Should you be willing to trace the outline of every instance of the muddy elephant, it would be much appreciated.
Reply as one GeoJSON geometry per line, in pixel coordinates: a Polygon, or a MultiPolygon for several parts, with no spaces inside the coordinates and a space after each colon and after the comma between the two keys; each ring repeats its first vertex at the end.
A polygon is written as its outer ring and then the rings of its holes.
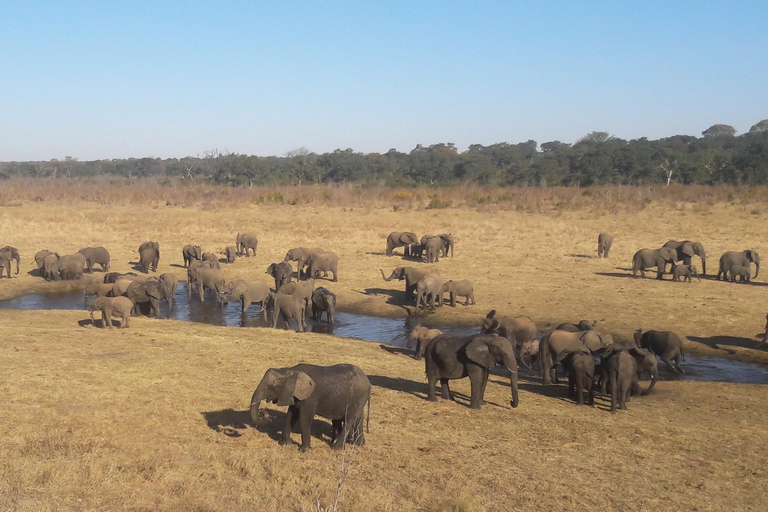
{"type": "Polygon", "coordinates": [[[276,291],[280,291],[283,286],[291,282],[293,273],[293,269],[291,265],[288,261],[282,261],[284,262],[270,264],[266,271],[266,273],[270,275],[274,278],[276,291]]]}
{"type": "Polygon", "coordinates": [[[597,325],[597,321],[582,320],[577,324],[566,322],[560,324],[553,330],[561,330],[571,332],[575,332],[591,330],[597,325]]]}
{"type": "Polygon", "coordinates": [[[4,246],[0,251],[0,258],[7,259],[9,263],[6,265],[4,264],[7,270],[7,274],[8,278],[11,278],[11,266],[10,261],[15,259],[16,263],[16,268],[15,275],[18,275],[20,270],[20,256],[19,252],[15,247],[9,246],[4,246]]]}
{"type": "Polygon", "coordinates": [[[238,255],[242,255],[249,257],[251,250],[255,257],[258,245],[258,240],[256,236],[251,234],[243,233],[238,233],[236,239],[236,251],[238,255]]]}
{"type": "Polygon", "coordinates": [[[671,331],[663,331],[649,330],[643,333],[642,329],[637,329],[634,334],[634,342],[641,348],[648,350],[659,357],[665,364],[671,370],[677,373],[685,373],[681,366],[681,361],[684,361],[684,344],[681,338],[675,333],[671,331]]]}
{"type": "Polygon", "coordinates": [[[307,328],[305,321],[307,303],[305,299],[299,296],[285,293],[281,291],[273,295],[272,303],[273,309],[273,328],[277,328],[278,323],[278,319],[282,319],[285,325],[285,329],[289,329],[289,320],[294,319],[297,324],[297,332],[305,332],[307,328]]]}
{"type": "Polygon", "coordinates": [[[428,274],[438,272],[434,268],[428,267],[404,267],[396,267],[388,278],[384,274],[382,269],[379,269],[384,280],[388,282],[394,279],[405,280],[405,285],[406,302],[412,299],[418,281],[428,274]]]}
{"type": "Polygon", "coordinates": [[[61,256],[58,261],[58,267],[59,277],[63,280],[77,280],[81,278],[86,264],[85,256],[79,253],[61,256]]]}
{"type": "Polygon", "coordinates": [[[558,364],[557,358],[564,352],[587,352],[592,353],[611,344],[613,339],[609,336],[593,330],[574,332],[556,330],[544,336],[540,342],[539,351],[539,362],[544,384],[547,385],[556,379],[555,371],[558,364]]]}
{"type": "Polygon", "coordinates": [[[321,254],[314,254],[310,255],[309,263],[308,278],[315,278],[319,277],[318,273],[322,271],[325,277],[329,271],[333,274],[333,282],[337,282],[338,256],[333,252],[328,251],[321,254]]]}
{"type": "Polygon", "coordinates": [[[194,245],[188,244],[183,247],[182,252],[184,263],[184,267],[188,267],[191,262],[198,260],[202,260],[202,256],[203,252],[201,247],[198,245],[194,245]]]}
{"type": "Polygon", "coordinates": [[[205,290],[214,290],[216,293],[216,297],[219,298],[221,293],[224,289],[226,281],[224,273],[220,270],[213,268],[205,268],[198,273],[196,280],[200,301],[202,303],[204,302],[205,290]]]}
{"type": "Polygon", "coordinates": [[[235,262],[236,261],[237,253],[236,248],[233,246],[227,246],[224,251],[223,253],[226,259],[226,262],[230,264],[235,262]]]}
{"type": "Polygon", "coordinates": [[[129,328],[129,321],[134,304],[128,297],[120,297],[100,297],[93,301],[90,308],[90,315],[91,321],[95,326],[94,319],[94,312],[100,310],[102,313],[102,328],[106,327],[113,328],[111,317],[119,317],[121,321],[120,329],[129,328]]]}
{"type": "Polygon", "coordinates": [[[251,304],[259,304],[261,309],[261,314],[262,318],[266,319],[267,313],[267,307],[272,291],[267,283],[262,281],[250,282],[240,280],[231,282],[225,284],[220,296],[223,303],[232,300],[240,301],[242,314],[246,312],[251,304]]]}
{"type": "Polygon", "coordinates": [[[613,241],[613,235],[606,233],[600,233],[598,237],[598,246],[597,250],[598,254],[598,258],[608,258],[610,249],[611,249],[613,241]]]}
{"type": "Polygon", "coordinates": [[[288,283],[283,286],[280,291],[281,292],[287,295],[293,295],[299,297],[304,302],[305,316],[309,314],[312,299],[312,295],[314,288],[314,279],[307,279],[309,280],[288,283]]]}
{"type": "Polygon", "coordinates": [[[519,405],[518,386],[518,371],[512,344],[505,337],[482,335],[462,336],[451,334],[441,334],[432,339],[425,349],[425,366],[428,383],[428,399],[436,402],[436,383],[440,381],[442,398],[454,400],[449,388],[449,380],[459,379],[469,376],[471,388],[470,407],[477,410],[484,402],[484,393],[488,380],[489,370],[499,364],[509,370],[512,397],[511,404],[513,408],[519,405]]]}
{"type": "Polygon", "coordinates": [[[393,256],[393,250],[398,247],[404,247],[404,256],[410,256],[410,245],[418,242],[418,239],[415,233],[411,232],[391,232],[387,238],[386,247],[386,256],[393,256]]]}
{"type": "Polygon", "coordinates": [[[365,444],[363,425],[366,402],[368,406],[368,422],[370,415],[371,383],[362,370],[356,366],[348,364],[342,364],[324,367],[307,364],[300,364],[289,368],[270,368],[265,374],[252,396],[250,407],[251,420],[259,427],[267,422],[260,408],[262,401],[288,407],[280,445],[291,444],[291,433],[296,423],[300,425],[302,441],[299,450],[303,452],[310,449],[311,435],[311,424],[316,414],[332,421],[331,447],[340,450],[346,442],[357,445],[365,444]]]}
{"type": "Polygon", "coordinates": [[[328,252],[323,249],[315,247],[315,248],[298,247],[288,250],[283,261],[287,262],[290,261],[297,261],[297,279],[301,279],[302,274],[305,270],[305,269],[309,264],[310,259],[312,255],[319,255],[328,252]]]}
{"type": "Polygon", "coordinates": [[[681,261],[686,265],[692,265],[692,256],[699,256],[702,264],[702,275],[706,275],[706,260],[707,258],[704,246],[699,242],[693,242],[688,240],[680,241],[670,240],[662,246],[676,250],[676,261],[681,261]]]}
{"type": "Polygon", "coordinates": [[[105,297],[112,295],[113,283],[106,283],[92,282],[87,285],[84,289],[84,308],[88,307],[87,306],[87,300],[89,296],[105,297]]]}
{"type": "MultiPolygon", "coordinates": [[[[692,282],[692,277],[696,277],[699,283],[701,280],[698,274],[695,266],[691,265],[683,264],[675,265],[672,268],[673,281],[679,282],[681,277],[683,278],[683,281],[692,282]]],[[[749,273],[747,271],[747,276],[749,273]]]]}
{"type": "Polygon", "coordinates": [[[633,257],[633,271],[632,276],[637,277],[638,270],[645,279],[645,269],[655,267],[657,268],[657,279],[661,280],[666,270],[667,263],[674,263],[676,260],[676,251],[668,247],[664,247],[659,249],[642,249],[636,252],[633,257]]]}
{"type": "Polygon", "coordinates": [[[178,287],[178,279],[175,274],[171,273],[164,273],[159,276],[158,281],[164,286],[165,286],[168,292],[171,297],[175,297],[178,287]]]}
{"type": "Polygon", "coordinates": [[[202,256],[202,261],[206,261],[210,263],[212,268],[219,270],[222,269],[216,253],[206,252],[202,256]]]}
{"type": "Polygon", "coordinates": [[[435,337],[443,333],[443,331],[436,329],[432,329],[422,326],[417,326],[410,332],[406,347],[409,348],[414,344],[416,345],[413,357],[414,359],[419,360],[424,354],[425,349],[428,343],[435,337]]]}
{"type": "Polygon", "coordinates": [[[740,252],[736,251],[729,251],[723,254],[719,261],[719,270],[716,277],[719,281],[721,279],[728,280],[728,275],[734,267],[739,267],[743,266],[750,267],[750,263],[755,263],[756,267],[754,278],[756,279],[758,276],[760,268],[760,258],[758,253],[754,250],[745,250],[740,252]]]}
{"type": "Polygon", "coordinates": [[[445,293],[449,293],[449,300],[450,306],[455,307],[456,305],[456,296],[465,297],[465,306],[471,305],[475,305],[475,301],[473,287],[472,283],[468,280],[464,280],[456,281],[450,280],[443,283],[443,287],[440,299],[441,304],[443,301],[443,296],[445,293]]]}
{"type": "Polygon", "coordinates": [[[110,252],[105,248],[100,246],[98,247],[87,247],[77,251],[85,257],[86,261],[87,272],[92,273],[93,266],[97,264],[100,266],[103,272],[109,272],[110,268],[110,252]]]}
{"type": "Polygon", "coordinates": [[[435,311],[435,307],[442,307],[442,303],[443,284],[442,279],[439,273],[430,273],[423,277],[416,285],[416,296],[417,296],[415,312],[418,313],[420,306],[424,308],[428,307],[430,311],[435,311]]]}
{"type": "Polygon", "coordinates": [[[495,333],[509,340],[515,345],[516,355],[524,343],[535,339],[537,334],[537,329],[535,324],[529,317],[521,315],[516,317],[496,317],[496,310],[491,310],[486,316],[481,326],[481,333],[486,334],[491,334],[495,333]]]}
{"type": "Polygon", "coordinates": [[[125,294],[128,299],[133,303],[133,311],[134,315],[140,314],[140,304],[145,303],[149,303],[150,307],[149,317],[161,318],[160,301],[162,300],[167,302],[169,306],[169,311],[173,306],[173,298],[166,287],[156,280],[148,280],[143,282],[139,281],[133,281],[128,287],[125,294]]]}
{"type": "Polygon", "coordinates": [[[562,365],[566,369],[568,376],[568,396],[576,399],[578,405],[585,405],[583,394],[586,390],[589,405],[594,406],[594,395],[595,365],[593,356],[588,350],[575,352],[564,351],[557,355],[556,361],[562,365]]]}
{"type": "Polygon", "coordinates": [[[151,270],[156,273],[158,267],[160,256],[160,246],[159,242],[153,241],[142,243],[138,250],[139,256],[139,264],[142,268],[143,273],[147,273],[151,270]]]}
{"type": "Polygon", "coordinates": [[[326,288],[322,287],[318,287],[312,291],[311,302],[312,316],[314,320],[321,320],[324,312],[326,313],[327,323],[333,325],[335,322],[336,303],[337,299],[335,294],[326,288]]]}

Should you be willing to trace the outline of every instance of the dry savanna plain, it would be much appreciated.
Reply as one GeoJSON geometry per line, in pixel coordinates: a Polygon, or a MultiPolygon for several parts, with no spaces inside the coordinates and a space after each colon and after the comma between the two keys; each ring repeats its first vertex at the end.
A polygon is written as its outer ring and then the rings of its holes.
{"type": "MultiPolygon", "coordinates": [[[[768,510],[768,388],[764,385],[684,381],[660,382],[650,396],[633,398],[627,410],[611,415],[602,396],[594,408],[574,405],[562,384],[543,388],[538,377],[520,375],[520,407],[511,410],[509,382],[503,371],[491,375],[482,411],[468,409],[469,380],[452,382],[458,401],[427,402],[424,365],[403,351],[329,335],[257,328],[220,327],[163,319],[134,318],[128,330],[93,328],[85,311],[27,311],[0,309],[0,433],[0,510],[384,510],[768,510]],[[252,392],[267,369],[303,362],[320,364],[353,363],[364,370],[373,383],[370,426],[365,447],[337,452],[329,448],[330,423],[317,417],[310,452],[276,443],[284,411],[270,404],[273,424],[257,430],[247,412],[252,392]]],[[[528,314],[543,332],[562,321],[599,320],[598,328],[628,339],[636,328],[672,330],[684,337],[687,351],[768,364],[768,352],[759,342],[768,309],[766,276],[748,285],[712,281],[720,253],[751,248],[768,255],[766,189],[665,188],[391,190],[344,187],[237,189],[143,183],[5,182],[0,191],[0,245],[15,245],[23,256],[20,276],[0,281],[0,299],[79,285],[75,283],[48,283],[31,274],[33,253],[43,248],[70,254],[85,246],[102,245],[111,250],[113,270],[130,271],[139,244],[152,239],[161,242],[160,271],[185,276],[180,248],[189,242],[220,253],[242,231],[259,235],[258,255],[223,266],[228,277],[272,281],[263,271],[294,246],[320,246],[339,254],[339,282],[319,281],[337,294],[341,311],[396,317],[413,314],[413,307],[401,305],[403,282],[383,282],[378,268],[388,273],[397,265],[427,265],[384,255],[388,232],[453,233],[456,255],[434,264],[443,277],[474,282],[477,306],[445,307],[421,320],[426,325],[458,324],[477,327],[491,308],[504,315],[528,314]],[[630,278],[631,257],[639,247],[657,248],[670,239],[702,241],[709,255],[708,277],[692,284],[630,278]],[[609,259],[596,258],[596,238],[600,231],[611,232],[616,238],[609,259]],[[428,209],[436,193],[448,208],[428,209]]]]}

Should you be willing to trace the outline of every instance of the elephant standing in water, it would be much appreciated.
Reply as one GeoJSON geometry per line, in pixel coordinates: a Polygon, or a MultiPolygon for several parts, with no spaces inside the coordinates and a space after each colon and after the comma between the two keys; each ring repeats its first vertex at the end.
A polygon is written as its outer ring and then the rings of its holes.
{"type": "Polygon", "coordinates": [[[521,359],[520,350],[525,343],[535,340],[537,333],[537,328],[535,324],[529,317],[522,315],[515,317],[496,317],[496,310],[491,310],[487,315],[481,326],[481,333],[486,334],[492,334],[496,333],[500,336],[508,339],[514,345],[516,356],[521,359]]]}
{"type": "Polygon", "coordinates": [[[556,379],[555,371],[558,364],[558,358],[562,356],[564,352],[586,352],[593,353],[612,344],[612,337],[593,330],[574,332],[555,330],[543,337],[539,346],[539,361],[543,377],[543,382],[546,386],[556,379]]]}
{"type": "Polygon", "coordinates": [[[438,271],[431,267],[400,267],[396,267],[388,278],[384,274],[382,269],[379,269],[384,280],[388,282],[394,279],[405,280],[406,288],[405,286],[406,302],[412,299],[417,283],[428,274],[437,272],[438,271]]]}
{"type": "Polygon", "coordinates": [[[684,360],[684,344],[682,340],[676,333],[669,331],[662,331],[650,330],[643,333],[641,328],[634,332],[634,342],[641,348],[648,350],[654,354],[658,355],[668,368],[677,373],[685,373],[682,368],[680,363],[684,360]]]}
{"type": "Polygon", "coordinates": [[[680,242],[678,241],[670,240],[663,245],[663,247],[675,249],[676,253],[676,261],[681,261],[686,265],[691,265],[693,256],[695,255],[700,257],[702,264],[702,275],[706,275],[706,252],[703,245],[699,242],[693,242],[688,240],[680,242]]]}
{"type": "Polygon", "coordinates": [[[718,280],[723,279],[728,280],[728,274],[734,270],[734,268],[743,266],[750,267],[750,263],[755,263],[756,267],[754,278],[756,279],[758,276],[760,268],[760,258],[758,253],[754,250],[745,250],[740,252],[736,251],[728,251],[721,256],[719,263],[719,270],[716,277],[718,280]]]}
{"type": "Polygon", "coordinates": [[[404,256],[409,256],[410,245],[418,242],[418,239],[415,233],[409,232],[393,232],[388,235],[386,246],[386,256],[392,256],[394,248],[404,246],[404,256]]]}
{"type": "Polygon", "coordinates": [[[284,285],[291,283],[293,273],[293,269],[289,261],[282,261],[284,262],[270,264],[266,271],[266,273],[270,275],[274,278],[276,291],[280,291],[284,285]]]}
{"type": "Polygon", "coordinates": [[[633,272],[632,277],[637,277],[637,272],[640,271],[642,277],[645,278],[645,269],[655,267],[657,268],[657,279],[661,280],[666,270],[666,263],[673,264],[676,260],[677,254],[674,249],[667,247],[654,250],[648,249],[642,249],[636,252],[633,258],[633,272]]]}
{"type": "Polygon", "coordinates": [[[266,321],[267,313],[267,303],[272,295],[272,291],[267,283],[262,281],[250,282],[240,280],[226,283],[223,289],[220,293],[220,299],[223,303],[233,299],[240,301],[242,314],[246,312],[251,304],[258,303],[261,308],[261,317],[266,321]]]}
{"type": "Polygon", "coordinates": [[[312,291],[311,304],[312,316],[314,320],[321,320],[323,312],[326,312],[327,322],[332,325],[335,323],[336,295],[333,292],[323,287],[319,287],[312,291]]]}
{"type": "Polygon", "coordinates": [[[7,258],[8,262],[7,264],[3,264],[7,269],[7,274],[8,278],[11,278],[11,267],[10,260],[16,260],[16,268],[15,275],[19,275],[20,259],[20,255],[18,251],[15,247],[5,246],[0,251],[0,260],[3,260],[7,258]]]}
{"type": "Polygon", "coordinates": [[[285,329],[289,329],[289,321],[292,317],[298,324],[297,332],[305,332],[307,327],[305,321],[307,302],[303,297],[296,295],[288,294],[281,292],[276,293],[273,297],[273,328],[277,328],[279,318],[283,320],[285,325],[285,329]]]}

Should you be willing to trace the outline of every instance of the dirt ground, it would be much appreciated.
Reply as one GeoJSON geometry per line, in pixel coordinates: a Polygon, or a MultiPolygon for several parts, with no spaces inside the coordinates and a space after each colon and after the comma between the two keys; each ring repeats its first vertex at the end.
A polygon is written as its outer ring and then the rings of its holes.
{"type": "MultiPolygon", "coordinates": [[[[427,403],[423,363],[381,345],[325,335],[266,329],[240,329],[136,317],[128,330],[103,330],[92,327],[85,311],[0,311],[1,420],[0,457],[0,508],[25,510],[319,510],[337,503],[340,510],[637,510],[765,510],[768,506],[768,481],[764,462],[768,456],[768,386],[703,382],[660,382],[651,396],[632,399],[627,410],[611,416],[602,397],[595,408],[575,406],[561,386],[541,387],[537,378],[521,378],[520,407],[511,410],[508,380],[502,371],[491,377],[482,411],[468,410],[469,381],[455,381],[458,402],[427,403]],[[248,419],[249,398],[267,368],[303,363],[355,363],[368,374],[373,385],[370,433],[365,448],[338,453],[329,448],[330,423],[317,418],[311,452],[276,444],[284,412],[273,405],[273,426],[256,430],[248,419]]],[[[156,200],[109,205],[75,197],[70,200],[23,200],[0,209],[0,245],[17,246],[23,257],[20,277],[0,280],[0,299],[70,286],[74,283],[47,283],[33,274],[32,255],[44,247],[62,254],[101,244],[111,251],[113,270],[130,270],[139,244],[152,239],[161,242],[160,271],[185,276],[180,248],[190,242],[219,253],[241,232],[254,232],[260,239],[258,255],[223,267],[228,277],[272,281],[263,271],[293,246],[320,246],[339,254],[339,282],[318,281],[337,293],[341,310],[388,316],[413,315],[413,307],[402,303],[403,281],[383,282],[379,269],[389,274],[395,266],[426,264],[384,255],[386,235],[395,230],[456,235],[455,256],[432,265],[448,279],[470,279],[474,284],[477,306],[444,307],[421,321],[428,326],[448,323],[478,326],[490,308],[502,315],[528,314],[543,331],[562,321],[599,320],[598,328],[628,339],[636,328],[673,330],[686,340],[686,351],[768,363],[768,351],[758,342],[765,326],[765,282],[762,275],[749,286],[711,280],[723,251],[753,249],[766,254],[761,206],[733,202],[697,203],[653,202],[640,209],[558,208],[536,213],[481,206],[439,210],[399,209],[361,202],[343,206],[204,203],[197,207],[180,207],[156,200]],[[670,239],[702,241],[708,251],[708,276],[692,284],[630,278],[631,257],[638,248],[659,246],[670,239]],[[601,230],[615,235],[609,259],[596,259],[596,237],[601,230]]]]}

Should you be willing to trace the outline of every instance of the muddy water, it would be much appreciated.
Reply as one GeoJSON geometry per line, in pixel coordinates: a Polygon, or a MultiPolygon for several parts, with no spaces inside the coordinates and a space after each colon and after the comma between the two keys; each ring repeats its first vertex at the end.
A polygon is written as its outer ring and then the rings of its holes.
{"type": "MultiPolygon", "coordinates": [[[[308,328],[315,332],[331,334],[341,337],[377,342],[398,347],[405,347],[409,333],[416,324],[415,318],[387,318],[338,312],[335,325],[307,320],[308,328]]],[[[265,327],[265,322],[261,319],[260,308],[253,304],[246,314],[242,314],[239,302],[231,302],[221,307],[211,294],[202,304],[196,296],[189,300],[184,282],[180,283],[170,317],[177,320],[197,322],[220,326],[243,327],[265,327]]],[[[714,357],[687,355],[683,365],[686,375],[676,375],[659,362],[660,380],[700,380],[745,383],[768,383],[768,369],[761,365],[714,357]]],[[[53,310],[80,310],[84,308],[83,292],[78,290],[49,294],[31,294],[0,302],[0,309],[53,310]]],[[[478,333],[479,329],[451,326],[433,326],[447,332],[462,334],[478,333]]],[[[168,316],[167,305],[161,304],[162,316],[168,316]]],[[[291,328],[295,329],[295,324],[291,323],[291,328]]]]}

